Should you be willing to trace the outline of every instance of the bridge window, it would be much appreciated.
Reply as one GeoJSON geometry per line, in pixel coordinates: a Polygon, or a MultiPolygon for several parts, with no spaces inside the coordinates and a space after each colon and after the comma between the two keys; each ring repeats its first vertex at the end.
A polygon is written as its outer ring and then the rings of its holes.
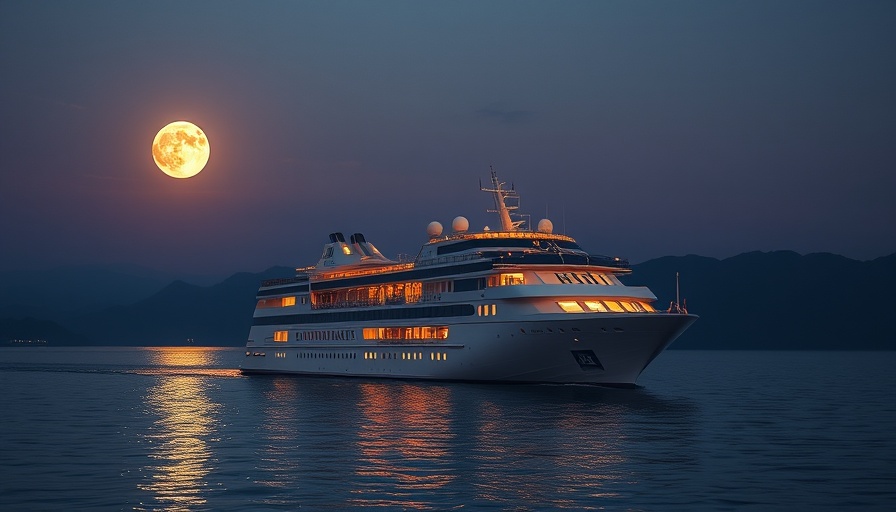
{"type": "Polygon", "coordinates": [[[584,306],[590,310],[590,311],[607,312],[609,311],[603,303],[599,301],[584,301],[584,306]]]}
{"type": "Polygon", "coordinates": [[[605,303],[609,309],[614,312],[625,312],[625,311],[619,303],[615,301],[604,301],[604,305],[605,303]]]}
{"type": "Polygon", "coordinates": [[[558,301],[557,304],[563,311],[568,312],[583,312],[584,310],[578,302],[574,301],[558,301]]]}

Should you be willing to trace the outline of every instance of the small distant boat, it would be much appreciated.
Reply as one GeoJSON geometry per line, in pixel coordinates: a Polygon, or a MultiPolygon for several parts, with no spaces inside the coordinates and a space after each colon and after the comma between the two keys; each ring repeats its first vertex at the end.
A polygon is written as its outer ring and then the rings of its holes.
{"type": "Polygon", "coordinates": [[[554,233],[551,221],[540,219],[534,231],[528,229],[525,217],[516,213],[519,196],[513,188],[507,189],[491,169],[491,187],[480,189],[493,195],[501,229],[472,232],[465,217],[454,218],[451,234],[444,234],[440,222],[431,222],[427,228],[428,239],[412,263],[389,260],[359,232],[348,239],[340,232],[332,233],[316,266],[298,268],[295,277],[264,281],[259,289],[242,372],[248,374],[264,373],[530,383],[582,383],[632,386],[645,367],[698,318],[680,308],[657,310],[653,305],[657,298],[647,287],[625,286],[617,277],[632,272],[626,259],[588,254],[569,236],[554,233]]]}

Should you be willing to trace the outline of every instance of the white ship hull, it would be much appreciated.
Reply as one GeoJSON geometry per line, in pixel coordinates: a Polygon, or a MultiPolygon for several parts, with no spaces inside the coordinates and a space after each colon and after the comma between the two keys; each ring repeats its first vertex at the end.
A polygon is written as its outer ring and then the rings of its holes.
{"type": "MultiPolygon", "coordinates": [[[[574,320],[562,315],[530,321],[479,321],[451,325],[451,339],[433,343],[390,343],[362,341],[360,328],[330,324],[318,327],[334,332],[353,332],[354,341],[321,341],[306,343],[270,343],[248,346],[242,369],[243,373],[276,373],[337,376],[529,383],[581,383],[611,385],[633,385],[644,368],[696,319],[695,315],[651,313],[647,314],[589,315],[574,320]]],[[[264,332],[255,332],[255,339],[265,339],[264,332]]],[[[304,329],[315,329],[307,324],[304,329]]]]}
{"type": "Polygon", "coordinates": [[[297,269],[296,277],[265,280],[256,295],[257,302],[242,372],[310,375],[530,383],[579,383],[632,386],[645,367],[697,319],[676,301],[663,313],[652,305],[658,298],[644,286],[627,286],[618,278],[631,272],[626,259],[588,254],[569,235],[552,233],[552,222],[543,218],[535,231],[522,229],[523,220],[513,220],[515,191],[506,189],[492,169],[492,186],[481,190],[493,193],[501,229],[470,232],[466,218],[454,218],[451,234],[442,234],[442,224],[432,221],[427,227],[428,239],[412,263],[388,260],[359,232],[346,239],[342,232],[332,232],[317,265],[297,269]]]}

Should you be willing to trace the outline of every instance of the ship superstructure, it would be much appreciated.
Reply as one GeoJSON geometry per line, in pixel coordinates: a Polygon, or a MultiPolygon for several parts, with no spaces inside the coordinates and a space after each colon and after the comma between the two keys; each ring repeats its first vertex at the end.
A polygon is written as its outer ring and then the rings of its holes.
{"type": "Polygon", "coordinates": [[[657,298],[647,287],[625,286],[618,277],[632,272],[625,259],[587,254],[570,236],[554,233],[550,220],[543,219],[530,231],[510,200],[519,199],[514,189],[507,189],[491,169],[491,186],[481,190],[492,193],[501,228],[471,232],[466,218],[456,217],[447,235],[438,221],[427,225],[428,239],[413,262],[390,261],[359,232],[346,239],[342,233],[332,233],[316,266],[298,268],[295,277],[265,281],[257,291],[257,303],[242,372],[477,381],[574,383],[632,385],[646,366],[698,318],[679,309],[658,311],[653,305],[657,298]]]}

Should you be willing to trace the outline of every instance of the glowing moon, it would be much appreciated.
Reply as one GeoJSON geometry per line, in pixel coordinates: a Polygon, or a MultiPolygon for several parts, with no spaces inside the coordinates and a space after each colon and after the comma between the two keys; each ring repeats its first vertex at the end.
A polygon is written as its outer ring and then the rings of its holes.
{"type": "Polygon", "coordinates": [[[189,178],[199,173],[208,162],[210,151],[208,140],[203,131],[197,126],[187,121],[175,121],[162,128],[155,137],[152,147],[152,155],[157,166],[168,175],[175,178],[189,178]]]}

